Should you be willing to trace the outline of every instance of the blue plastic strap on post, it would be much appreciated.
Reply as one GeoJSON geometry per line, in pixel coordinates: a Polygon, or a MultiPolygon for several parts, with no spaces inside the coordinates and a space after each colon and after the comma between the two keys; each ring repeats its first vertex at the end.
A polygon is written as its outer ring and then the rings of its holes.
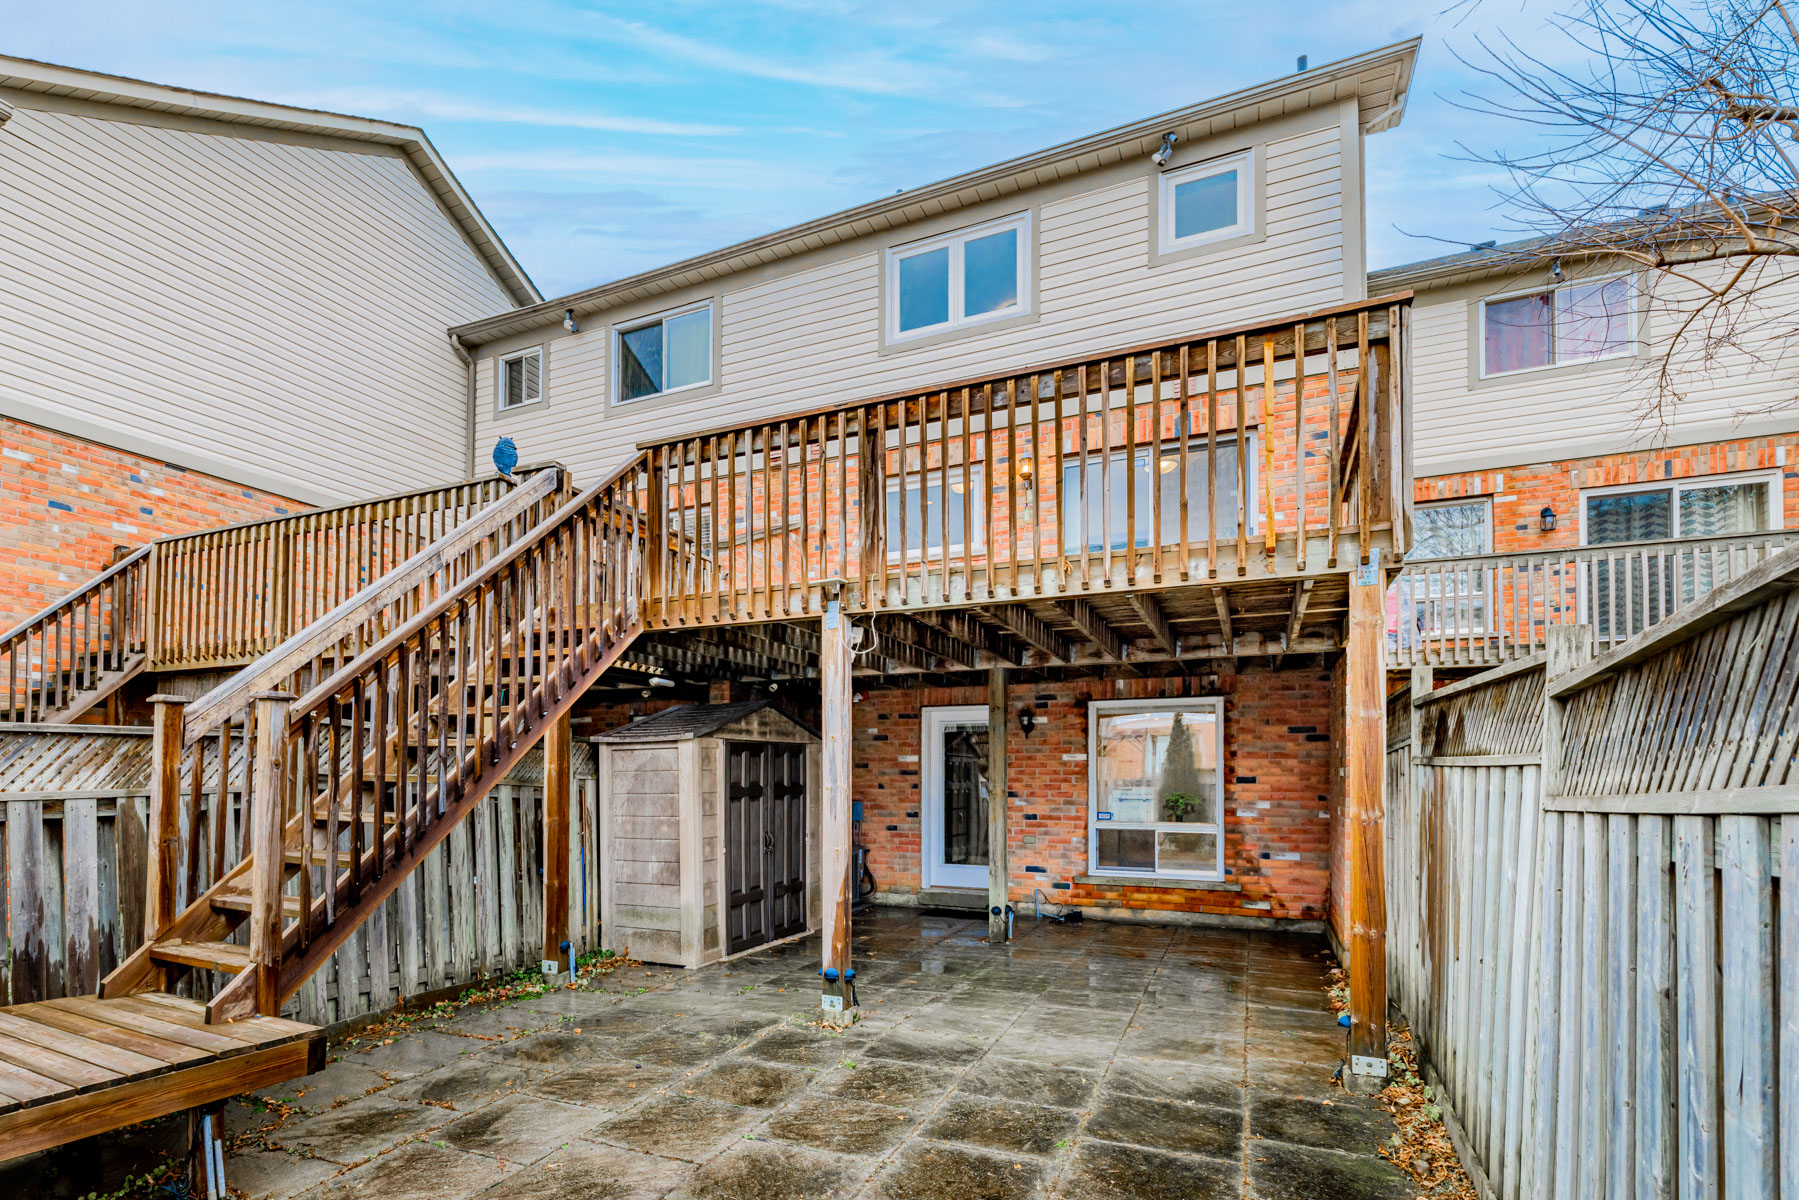
{"type": "MultiPolygon", "coordinates": [[[[830,981],[836,981],[839,977],[838,968],[821,968],[819,972],[821,976],[830,981]]],[[[853,968],[845,968],[841,978],[848,979],[854,979],[855,973],[853,968]]]]}
{"type": "Polygon", "coordinates": [[[1339,1015],[1337,1023],[1342,1027],[1349,1027],[1352,1023],[1351,1016],[1347,1013],[1343,1013],[1339,1015]]]}

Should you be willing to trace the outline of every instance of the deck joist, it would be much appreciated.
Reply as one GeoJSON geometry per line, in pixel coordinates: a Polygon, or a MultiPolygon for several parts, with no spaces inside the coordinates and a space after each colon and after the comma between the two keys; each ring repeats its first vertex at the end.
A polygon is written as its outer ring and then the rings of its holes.
{"type": "Polygon", "coordinates": [[[121,998],[73,997],[0,1008],[0,1162],[170,1113],[205,1105],[310,1073],[323,1067],[325,1039],[321,1029],[281,1018],[259,1017],[209,1026],[204,1005],[165,993],[148,993],[121,998]]]}

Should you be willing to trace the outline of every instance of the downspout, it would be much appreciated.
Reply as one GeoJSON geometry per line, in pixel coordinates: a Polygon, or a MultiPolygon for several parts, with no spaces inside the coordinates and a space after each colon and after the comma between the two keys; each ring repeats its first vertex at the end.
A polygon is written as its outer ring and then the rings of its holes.
{"type": "Polygon", "coordinates": [[[472,480],[475,475],[476,380],[476,360],[462,342],[458,334],[451,333],[449,337],[452,348],[465,367],[465,478],[472,480]]]}

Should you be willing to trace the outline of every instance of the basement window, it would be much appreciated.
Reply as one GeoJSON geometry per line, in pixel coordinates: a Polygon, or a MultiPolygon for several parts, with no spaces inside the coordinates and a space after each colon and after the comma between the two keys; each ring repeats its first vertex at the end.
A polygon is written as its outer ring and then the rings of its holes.
{"type": "Polygon", "coordinates": [[[1222,700],[1215,698],[1184,701],[1095,701],[1089,705],[1090,870],[1096,874],[1140,874],[1153,877],[1219,879],[1223,876],[1222,845],[1223,759],[1222,700]]]}
{"type": "Polygon", "coordinates": [[[543,352],[540,346],[502,357],[499,364],[498,407],[503,411],[522,407],[541,401],[543,397],[543,352]]]}
{"type": "Polygon", "coordinates": [[[1635,351],[1634,288],[1630,276],[1617,276],[1606,279],[1571,282],[1557,287],[1486,300],[1481,307],[1482,378],[1629,355],[1635,351]]]}
{"type": "Polygon", "coordinates": [[[713,362],[713,307],[710,301],[663,313],[615,330],[615,403],[626,403],[704,386],[711,382],[713,362]]]}

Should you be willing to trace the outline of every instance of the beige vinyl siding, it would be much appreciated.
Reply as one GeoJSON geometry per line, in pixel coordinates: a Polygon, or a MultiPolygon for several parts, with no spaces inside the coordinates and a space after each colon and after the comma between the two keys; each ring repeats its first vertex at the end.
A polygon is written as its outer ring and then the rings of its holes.
{"type": "MultiPolygon", "coordinates": [[[[1749,322],[1745,347],[1724,352],[1715,363],[1684,362],[1676,373],[1680,400],[1658,415],[1654,411],[1661,354],[1678,319],[1674,310],[1692,303],[1691,284],[1677,291],[1664,288],[1639,315],[1639,334],[1649,344],[1636,355],[1480,380],[1475,334],[1480,297],[1513,293],[1544,281],[1540,274],[1421,293],[1414,305],[1411,357],[1414,383],[1414,471],[1417,476],[1537,463],[1666,444],[1689,443],[1799,427],[1799,411],[1792,405],[1799,362],[1782,342],[1777,322],[1749,322]]],[[[1760,304],[1767,313],[1787,316],[1799,302],[1799,271],[1766,292],[1760,304]]]]}
{"type": "Polygon", "coordinates": [[[341,149],[199,132],[22,107],[0,131],[0,348],[9,368],[0,378],[0,409],[15,415],[305,499],[349,499],[464,475],[465,371],[445,339],[445,326],[510,305],[506,295],[401,155],[375,147],[341,149]]]}
{"type": "MultiPolygon", "coordinates": [[[[1335,112],[1315,114],[1318,125],[1266,145],[1265,239],[1238,248],[1151,264],[1150,192],[1156,181],[1146,172],[1086,189],[1063,187],[1040,198],[1027,190],[955,223],[957,227],[1036,206],[1035,311],[1032,320],[931,344],[881,353],[881,246],[910,239],[906,231],[853,243],[835,255],[809,259],[771,277],[679,293],[645,312],[713,296],[721,365],[721,393],[685,401],[608,406],[607,323],[588,317],[576,336],[554,329],[546,378],[550,402],[544,411],[494,415],[492,357],[482,362],[477,440],[482,461],[497,435],[512,436],[526,459],[544,456],[566,462],[584,485],[626,460],[637,442],[669,434],[787,412],[1301,311],[1344,299],[1345,237],[1343,214],[1345,155],[1359,155],[1359,144],[1346,146],[1335,112]]],[[[529,342],[515,338],[489,349],[490,356],[529,342]]]]}

